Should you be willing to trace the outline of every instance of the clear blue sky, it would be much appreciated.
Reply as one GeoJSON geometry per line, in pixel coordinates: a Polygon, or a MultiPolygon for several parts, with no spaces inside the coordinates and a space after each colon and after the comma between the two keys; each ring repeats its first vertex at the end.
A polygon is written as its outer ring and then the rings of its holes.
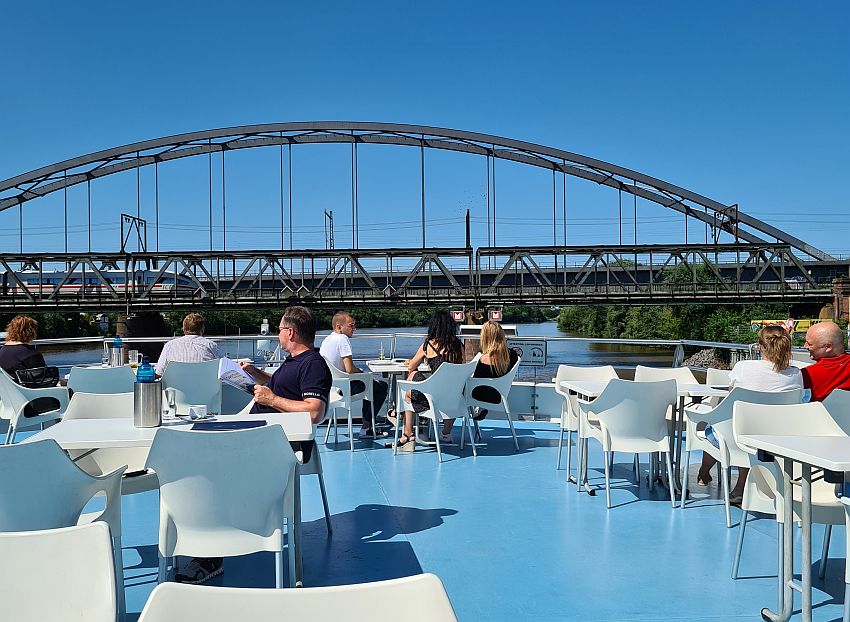
{"type": "MultiPolygon", "coordinates": [[[[850,253],[847,194],[842,188],[850,170],[850,4],[843,2],[526,2],[404,3],[246,3],[6,3],[0,50],[3,84],[0,96],[0,179],[71,157],[158,136],[233,125],[302,120],[351,120],[405,122],[490,133],[561,148],[644,172],[729,204],[771,222],[832,253],[850,253]]],[[[416,245],[418,238],[418,155],[411,149],[380,147],[360,151],[362,246],[416,245]]],[[[295,246],[322,246],[322,209],[335,209],[338,248],[351,240],[348,148],[322,146],[295,154],[295,246]]],[[[273,247],[278,239],[277,151],[270,149],[228,155],[228,224],[228,247],[273,247]]],[[[486,213],[484,163],[479,158],[437,153],[427,155],[429,244],[462,244],[461,217],[471,208],[478,242],[487,241],[482,219],[486,213]]],[[[499,243],[551,243],[551,173],[500,162],[498,175],[499,243]]],[[[163,249],[208,247],[206,159],[161,167],[161,238],[163,249]]],[[[568,179],[570,243],[616,242],[616,195],[568,179]]],[[[93,184],[95,248],[115,249],[119,211],[135,211],[135,174],[93,184]]],[[[24,209],[25,250],[61,249],[61,209],[55,197],[24,209]]],[[[639,242],[682,240],[682,221],[649,206],[639,208],[639,242]]],[[[71,249],[83,249],[84,192],[71,191],[71,249]]],[[[0,214],[0,250],[18,251],[17,211],[0,214]]],[[[144,216],[151,220],[150,171],[142,172],[144,216]]]]}

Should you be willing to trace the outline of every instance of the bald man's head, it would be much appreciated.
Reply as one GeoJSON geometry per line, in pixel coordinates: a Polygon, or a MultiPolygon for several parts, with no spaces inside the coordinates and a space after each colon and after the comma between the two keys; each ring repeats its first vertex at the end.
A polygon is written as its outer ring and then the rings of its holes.
{"type": "Polygon", "coordinates": [[[843,343],[843,333],[838,325],[830,321],[826,321],[815,324],[808,329],[804,346],[809,352],[811,358],[816,361],[825,358],[829,358],[837,356],[844,352],[843,343]]]}

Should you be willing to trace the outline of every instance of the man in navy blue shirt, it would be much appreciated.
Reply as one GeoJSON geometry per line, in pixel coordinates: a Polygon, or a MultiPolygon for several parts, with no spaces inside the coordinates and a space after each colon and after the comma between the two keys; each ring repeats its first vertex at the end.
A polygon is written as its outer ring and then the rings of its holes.
{"type": "Polygon", "coordinates": [[[294,306],[286,309],[279,324],[279,340],[282,348],[290,355],[272,376],[248,363],[242,364],[244,370],[258,382],[254,389],[255,405],[250,412],[259,413],[308,411],[314,424],[322,421],[328,401],[332,378],[326,363],[314,346],[316,323],[313,315],[306,307],[294,306]]]}
{"type": "MultiPolygon", "coordinates": [[[[324,360],[314,346],[316,323],[313,314],[306,307],[294,306],[286,309],[280,322],[279,340],[282,348],[290,355],[272,376],[250,364],[240,363],[242,367],[257,383],[254,388],[255,404],[250,412],[258,414],[276,412],[309,412],[314,424],[320,422],[324,415],[332,382],[331,374],[324,360]]],[[[222,572],[223,558],[193,558],[174,578],[179,582],[197,584],[202,583],[222,572]]],[[[315,443],[311,442],[291,442],[294,451],[302,451],[302,463],[308,463],[315,443]]]]}

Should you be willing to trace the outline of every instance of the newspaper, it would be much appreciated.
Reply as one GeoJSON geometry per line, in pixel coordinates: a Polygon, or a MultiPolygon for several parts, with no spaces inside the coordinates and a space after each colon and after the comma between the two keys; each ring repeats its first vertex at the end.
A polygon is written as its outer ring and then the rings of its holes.
{"type": "Polygon", "coordinates": [[[255,382],[253,378],[244,371],[236,362],[229,358],[224,357],[220,360],[218,377],[222,382],[253,395],[255,382]]]}

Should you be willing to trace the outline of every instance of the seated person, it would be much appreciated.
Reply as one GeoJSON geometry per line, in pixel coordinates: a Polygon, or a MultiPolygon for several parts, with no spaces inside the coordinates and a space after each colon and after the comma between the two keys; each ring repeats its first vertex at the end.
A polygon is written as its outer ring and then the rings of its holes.
{"type": "Polygon", "coordinates": [[[204,317],[198,313],[191,313],[185,316],[182,325],[184,336],[173,339],[165,343],[164,347],[155,367],[156,376],[162,376],[168,361],[191,362],[200,362],[222,358],[222,354],[217,344],[204,336],[205,326],[204,317]]]}
{"type": "MultiPolygon", "coordinates": [[[[422,381],[425,377],[418,369],[423,360],[428,364],[432,373],[436,371],[443,362],[456,363],[463,363],[463,345],[456,335],[457,326],[451,314],[445,310],[438,310],[431,316],[425,341],[408,363],[408,373],[407,380],[422,381]]],[[[411,450],[414,445],[414,436],[413,429],[415,414],[428,410],[429,406],[426,398],[421,392],[413,390],[406,393],[405,399],[413,409],[404,412],[404,431],[397,442],[399,447],[406,446],[411,450]]]]}
{"type": "Polygon", "coordinates": [[[808,329],[804,346],[809,352],[810,357],[816,362],[802,370],[804,387],[811,390],[811,401],[823,401],[833,389],[841,389],[850,390],[850,356],[844,352],[844,335],[840,328],[833,322],[825,321],[813,325],[808,329]]]}
{"type": "MultiPolygon", "coordinates": [[[[352,315],[342,310],[334,315],[331,322],[333,332],[323,339],[320,349],[320,354],[338,369],[347,373],[358,373],[362,371],[354,365],[350,339],[356,329],[356,322],[352,315]]],[[[359,434],[360,438],[374,438],[372,427],[373,417],[377,414],[387,397],[388,387],[387,383],[372,380],[373,401],[370,405],[365,399],[362,404],[362,426],[359,434]]],[[[354,380],[351,384],[351,394],[361,393],[366,388],[361,380],[354,380]]]]}
{"type": "MultiPolygon", "coordinates": [[[[791,357],[791,337],[782,326],[765,326],[759,333],[758,347],[762,358],[755,360],[743,360],[736,363],[730,373],[730,391],[734,386],[756,391],[769,392],[785,391],[803,388],[803,377],[799,368],[790,365],[791,357]]],[[[717,462],[712,456],[704,452],[698,476],[698,484],[706,485],[712,480],[709,471],[717,462]]],[[[731,503],[740,503],[749,469],[740,467],[736,484],[729,494],[731,503]]],[[[719,446],[707,427],[706,434],[714,446],[719,446]]]]}
{"type": "Polygon", "coordinates": [[[37,338],[37,331],[38,321],[28,316],[18,315],[13,318],[6,327],[7,335],[5,343],[0,349],[0,367],[15,380],[17,370],[45,367],[45,361],[42,355],[30,343],[37,338]]]}
{"type": "MultiPolygon", "coordinates": [[[[480,344],[481,356],[478,361],[473,377],[478,378],[498,378],[503,376],[513,369],[519,359],[516,352],[508,347],[506,336],[501,326],[497,322],[489,321],[482,325],[480,336],[480,344]]],[[[501,396],[495,388],[488,386],[480,386],[473,389],[472,396],[475,400],[497,404],[501,403],[501,396]]],[[[444,424],[441,442],[452,443],[451,432],[455,419],[446,419],[444,424]]],[[[476,420],[482,420],[487,414],[487,409],[481,409],[475,415],[476,420]]]]}

